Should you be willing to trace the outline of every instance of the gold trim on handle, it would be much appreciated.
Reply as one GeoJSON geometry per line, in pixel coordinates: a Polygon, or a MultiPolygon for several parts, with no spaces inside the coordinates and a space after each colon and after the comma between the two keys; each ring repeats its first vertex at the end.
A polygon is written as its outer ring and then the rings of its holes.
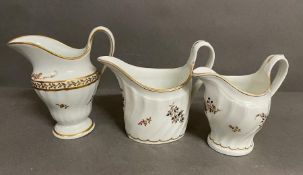
{"type": "Polygon", "coordinates": [[[102,26],[97,26],[99,27],[95,27],[91,32],[89,36],[88,43],[87,42],[87,47],[91,49],[93,41],[94,38],[96,33],[99,32],[104,32],[107,36],[110,42],[109,56],[113,56],[114,55],[115,47],[115,40],[113,35],[111,31],[107,28],[102,26]]]}
{"type": "Polygon", "coordinates": [[[76,89],[88,86],[94,83],[99,80],[100,74],[97,70],[96,72],[86,76],[73,79],[56,81],[37,81],[32,79],[32,87],[38,90],[49,91],[54,91],[69,90],[76,89]]]}

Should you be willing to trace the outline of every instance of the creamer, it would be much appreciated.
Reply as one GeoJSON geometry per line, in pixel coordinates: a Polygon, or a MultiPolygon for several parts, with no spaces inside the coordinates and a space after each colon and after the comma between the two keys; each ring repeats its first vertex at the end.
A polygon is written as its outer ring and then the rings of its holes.
{"type": "MultiPolygon", "coordinates": [[[[187,125],[192,91],[192,72],[199,48],[204,46],[210,49],[210,55],[206,67],[212,67],[215,59],[215,54],[211,45],[204,41],[197,41],[193,46],[187,63],[182,67],[170,69],[160,69],[139,67],[128,64],[117,58],[106,56],[97,58],[99,61],[113,71],[117,78],[120,86],[122,90],[122,94],[124,98],[124,113],[125,129],[128,137],[138,142],[150,144],[158,144],[171,142],[180,139],[184,134],[187,125]]],[[[200,82],[196,84],[194,89],[199,89],[201,84],[200,82]]]]}
{"type": "Polygon", "coordinates": [[[100,26],[92,30],[89,36],[86,47],[80,49],[72,48],[58,41],[48,37],[35,35],[22,36],[14,39],[9,42],[8,45],[26,57],[31,63],[33,67],[33,72],[31,77],[32,85],[38,95],[47,106],[52,116],[57,122],[53,130],[53,134],[57,137],[63,139],[72,139],[81,137],[91,132],[96,124],[88,117],[92,108],[92,101],[99,82],[100,73],[91,62],[90,57],[90,53],[94,35],[96,32],[101,31],[106,33],[110,40],[110,51],[109,55],[113,56],[115,45],[114,37],[108,28],[100,26]]]}
{"type": "Polygon", "coordinates": [[[270,110],[271,98],[278,89],[286,76],[288,69],[288,62],[284,55],[270,55],[263,63],[259,70],[253,74],[241,76],[228,76],[220,75],[211,69],[203,67],[204,68],[198,68],[193,71],[193,76],[203,80],[205,86],[204,103],[204,110],[209,122],[211,130],[207,141],[210,147],[221,153],[234,156],[239,156],[248,154],[253,150],[254,144],[253,139],[256,133],[260,131],[268,116],[270,110]],[[277,63],[279,63],[279,69],[272,83],[270,81],[270,74],[273,67],[277,63]]]}

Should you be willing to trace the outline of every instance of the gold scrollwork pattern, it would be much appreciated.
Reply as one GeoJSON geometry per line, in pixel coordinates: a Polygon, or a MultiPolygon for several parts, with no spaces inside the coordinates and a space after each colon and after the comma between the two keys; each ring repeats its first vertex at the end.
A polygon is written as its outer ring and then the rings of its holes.
{"type": "Polygon", "coordinates": [[[82,77],[68,80],[58,81],[40,81],[32,80],[32,85],[35,89],[40,90],[49,91],[53,91],[68,90],[81,88],[89,85],[95,82],[99,79],[99,75],[100,75],[98,71],[95,72],[89,75],[82,77]]]}

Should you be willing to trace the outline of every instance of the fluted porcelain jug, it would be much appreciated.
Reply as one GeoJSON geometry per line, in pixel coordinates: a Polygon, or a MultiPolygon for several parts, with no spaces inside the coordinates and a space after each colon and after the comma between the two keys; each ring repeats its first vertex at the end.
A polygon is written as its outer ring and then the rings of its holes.
{"type": "Polygon", "coordinates": [[[215,54],[211,45],[204,41],[197,41],[193,46],[187,63],[182,67],[170,69],[162,69],[138,67],[133,65],[128,64],[117,58],[108,56],[99,57],[98,60],[103,64],[113,71],[117,78],[120,86],[122,90],[122,94],[124,98],[124,115],[125,127],[128,137],[138,142],[149,144],[158,144],[171,142],[180,139],[184,134],[187,125],[192,91],[195,89],[199,89],[200,83],[196,84],[194,89],[192,86],[192,72],[196,59],[199,48],[204,46],[210,50],[210,55],[206,65],[207,67],[211,68],[214,62],[215,54]]]}
{"type": "Polygon", "coordinates": [[[100,26],[93,29],[89,36],[87,44],[84,48],[78,49],[70,47],[54,39],[48,37],[35,35],[22,36],[14,39],[9,42],[8,45],[26,57],[31,63],[33,67],[33,72],[31,76],[32,85],[38,95],[47,106],[52,116],[57,122],[53,130],[53,134],[57,137],[63,139],[75,139],[86,135],[94,129],[94,123],[89,117],[92,107],[92,101],[99,82],[100,73],[91,62],[90,55],[94,34],[99,31],[105,32],[110,40],[110,51],[109,55],[112,56],[114,52],[115,43],[114,38],[109,29],[100,26]]]}
{"type": "Polygon", "coordinates": [[[210,147],[219,152],[227,155],[238,156],[246,155],[252,151],[254,146],[253,138],[258,131],[260,131],[267,118],[269,115],[271,100],[272,97],[276,92],[285,78],[288,71],[288,62],[284,55],[270,55],[263,63],[257,72],[249,75],[239,76],[228,76],[220,75],[211,69],[204,67],[198,68],[193,71],[193,76],[203,80],[205,87],[204,102],[205,106],[204,110],[209,122],[211,130],[207,141],[210,147]],[[272,83],[270,78],[271,70],[277,62],[279,65],[278,71],[272,83]]]}

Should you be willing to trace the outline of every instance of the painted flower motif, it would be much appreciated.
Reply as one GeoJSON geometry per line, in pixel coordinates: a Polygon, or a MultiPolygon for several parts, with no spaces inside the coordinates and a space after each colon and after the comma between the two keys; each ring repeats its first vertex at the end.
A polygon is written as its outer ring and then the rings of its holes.
{"type": "Polygon", "coordinates": [[[208,112],[216,114],[216,113],[220,111],[221,110],[217,108],[214,104],[210,97],[208,97],[207,101],[204,102],[204,108],[205,112],[208,112]]]}
{"type": "Polygon", "coordinates": [[[166,115],[167,116],[171,117],[172,124],[173,123],[175,123],[180,122],[180,123],[184,122],[184,110],[182,110],[177,106],[173,104],[168,106],[170,107],[170,108],[166,115]]]}
{"type": "Polygon", "coordinates": [[[55,104],[61,108],[67,109],[69,106],[65,104],[55,104]]]}
{"type": "Polygon", "coordinates": [[[259,118],[261,119],[259,126],[261,128],[262,128],[264,123],[266,120],[268,116],[264,113],[261,113],[256,115],[256,119],[259,118]]]}
{"type": "Polygon", "coordinates": [[[42,75],[42,73],[33,73],[31,76],[32,79],[36,80],[37,79],[41,79],[42,75]]]}
{"type": "Polygon", "coordinates": [[[229,125],[229,129],[230,127],[232,131],[235,132],[240,132],[242,130],[237,126],[235,126],[229,125]]]}
{"type": "Polygon", "coordinates": [[[47,76],[43,76],[43,73],[33,73],[31,76],[32,80],[42,79],[51,78],[56,77],[54,76],[58,73],[55,71],[52,73],[50,74],[52,75],[47,76]]]}
{"type": "Polygon", "coordinates": [[[143,119],[139,122],[138,121],[138,125],[146,126],[151,123],[152,120],[151,117],[147,117],[149,118],[143,119]]]}

